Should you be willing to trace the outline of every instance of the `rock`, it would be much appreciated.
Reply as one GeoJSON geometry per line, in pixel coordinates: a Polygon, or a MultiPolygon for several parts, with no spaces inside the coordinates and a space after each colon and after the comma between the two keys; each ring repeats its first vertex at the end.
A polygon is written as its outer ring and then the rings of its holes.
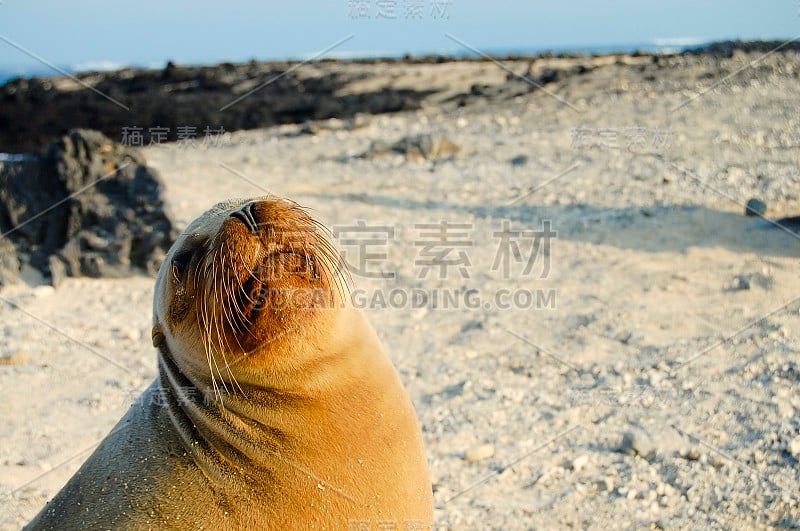
{"type": "Polygon", "coordinates": [[[713,42],[687,49],[681,53],[684,55],[708,55],[720,58],[728,58],[733,57],[735,51],[750,53],[765,54],[769,53],[778,47],[796,51],[800,48],[800,44],[795,41],[791,41],[788,43],[767,40],[755,41],[728,40],[713,42]]]}
{"type": "Polygon", "coordinates": [[[463,380],[457,383],[446,387],[441,391],[438,394],[444,398],[447,399],[453,398],[461,395],[462,394],[467,383],[467,380],[463,380]]]}
{"type": "Polygon", "coordinates": [[[5,238],[0,238],[0,287],[13,283],[17,281],[20,268],[20,264],[15,247],[9,239],[5,238]]]}
{"type": "Polygon", "coordinates": [[[788,448],[789,453],[793,456],[798,457],[800,456],[800,436],[796,437],[789,443],[788,448]]]}
{"type": "Polygon", "coordinates": [[[738,290],[747,290],[751,289],[751,285],[750,278],[745,275],[738,275],[735,279],[733,286],[733,289],[738,290]]]}
{"type": "Polygon", "coordinates": [[[690,461],[699,461],[703,454],[700,451],[700,450],[694,447],[684,447],[679,451],[679,455],[683,458],[690,461]]]}
{"type": "Polygon", "coordinates": [[[459,146],[446,137],[426,134],[416,136],[406,137],[390,145],[383,142],[374,142],[366,152],[359,157],[371,159],[394,153],[405,155],[407,159],[413,161],[446,159],[453,156],[460,150],[459,146]]]}
{"type": "Polygon", "coordinates": [[[48,257],[47,270],[49,270],[50,276],[50,281],[53,287],[57,288],[66,277],[68,276],[65,263],[56,256],[52,255],[48,257]]]}
{"type": "Polygon", "coordinates": [[[122,326],[114,330],[118,338],[123,339],[129,340],[133,342],[137,342],[141,338],[141,334],[140,330],[132,327],[126,326],[122,326]]]}
{"type": "Polygon", "coordinates": [[[631,455],[637,455],[646,459],[655,453],[655,445],[647,433],[641,430],[624,432],[619,450],[624,453],[631,455]]]}
{"type": "Polygon", "coordinates": [[[12,366],[23,365],[29,362],[29,356],[23,353],[17,352],[0,356],[0,366],[12,366]]]}
{"type": "Polygon", "coordinates": [[[747,203],[745,210],[745,216],[755,216],[762,217],[766,214],[767,207],[766,203],[760,200],[755,198],[750,198],[747,203]]]}
{"type": "Polygon", "coordinates": [[[84,85],[67,80],[69,88],[61,88],[66,78],[12,80],[0,87],[0,152],[16,153],[30,151],[55,140],[69,128],[91,128],[134,146],[183,139],[199,143],[220,141],[221,133],[332,118],[345,119],[356,115],[417,110],[426,98],[437,91],[428,87],[418,90],[388,86],[345,89],[365,78],[363,68],[357,66],[344,70],[337,65],[317,64],[314,69],[297,69],[298,63],[276,62],[194,67],[172,64],[158,70],[128,69],[75,75],[84,85]],[[115,101],[90,92],[89,85],[115,101]],[[132,136],[133,125],[142,129],[132,136]],[[132,125],[131,110],[135,110],[135,121],[132,125]],[[155,135],[154,127],[163,128],[155,135]]]}
{"type": "Polygon", "coordinates": [[[605,491],[609,493],[613,493],[616,485],[616,478],[613,476],[606,476],[602,481],[598,482],[598,488],[605,491]]]}
{"type": "Polygon", "coordinates": [[[558,80],[562,77],[562,73],[558,70],[554,69],[545,69],[542,73],[538,80],[539,84],[543,85],[554,82],[558,80]]]}
{"type": "Polygon", "coordinates": [[[473,463],[481,461],[489,458],[493,456],[495,452],[495,447],[491,444],[486,444],[474,447],[466,451],[464,457],[466,461],[473,463]]]}
{"type": "Polygon", "coordinates": [[[34,287],[32,292],[35,298],[44,298],[49,297],[55,294],[55,290],[53,286],[47,285],[42,285],[34,287]]]}
{"type": "Polygon", "coordinates": [[[571,466],[574,471],[578,472],[585,468],[589,461],[589,456],[584,454],[573,459],[571,466]]]}
{"type": "MultiPolygon", "coordinates": [[[[74,130],[41,152],[37,158],[10,164],[0,164],[0,230],[7,233],[20,259],[47,275],[55,286],[66,276],[114,277],[129,276],[135,269],[154,274],[159,263],[176,236],[172,223],[165,212],[161,179],[146,163],[138,152],[116,143],[96,131],[74,130]]],[[[3,253],[0,270],[20,270],[9,257],[3,253]]]]}

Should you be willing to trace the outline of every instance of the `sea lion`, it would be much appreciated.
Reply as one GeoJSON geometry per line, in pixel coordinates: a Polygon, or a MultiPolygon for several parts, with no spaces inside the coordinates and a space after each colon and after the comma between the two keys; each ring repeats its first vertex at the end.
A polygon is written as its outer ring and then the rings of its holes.
{"type": "Polygon", "coordinates": [[[413,406],[377,336],[362,312],[350,304],[346,272],[324,229],[299,206],[287,200],[267,197],[219,203],[190,224],[169,251],[155,283],[153,341],[157,348],[159,376],[66,485],[29,525],[27,529],[367,529],[390,525],[398,529],[429,529],[432,525],[432,492],[420,428],[413,406]]]}

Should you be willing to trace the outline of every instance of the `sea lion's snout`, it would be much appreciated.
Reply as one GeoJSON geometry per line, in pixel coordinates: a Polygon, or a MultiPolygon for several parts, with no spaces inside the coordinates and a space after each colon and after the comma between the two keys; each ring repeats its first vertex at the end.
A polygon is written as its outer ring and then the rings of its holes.
{"type": "Polygon", "coordinates": [[[258,222],[257,223],[253,209],[255,204],[254,202],[249,202],[239,209],[231,212],[229,216],[242,222],[252,234],[257,234],[259,230],[258,222]]]}
{"type": "MultiPolygon", "coordinates": [[[[153,323],[160,324],[172,333],[154,333],[153,342],[156,346],[180,336],[182,341],[196,343],[212,360],[252,353],[268,342],[289,341],[290,332],[305,330],[306,323],[319,321],[324,310],[347,304],[349,277],[345,266],[323,226],[312,218],[302,207],[288,200],[268,197],[249,200],[220,203],[191,223],[171,250],[163,266],[157,286],[160,293],[153,323]]],[[[218,363],[225,366],[229,361],[222,359],[218,363]]]]}

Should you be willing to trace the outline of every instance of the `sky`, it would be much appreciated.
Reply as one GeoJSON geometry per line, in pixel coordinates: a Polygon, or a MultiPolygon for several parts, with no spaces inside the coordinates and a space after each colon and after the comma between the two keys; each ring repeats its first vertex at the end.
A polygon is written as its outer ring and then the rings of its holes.
{"type": "Polygon", "coordinates": [[[43,63],[70,69],[91,69],[118,65],[161,66],[169,59],[179,64],[202,64],[277,59],[307,59],[326,49],[325,57],[386,56],[483,52],[562,50],[659,42],[701,42],[726,39],[790,39],[800,34],[800,0],[733,1],[729,0],[616,1],[578,0],[561,1],[395,0],[306,0],[301,2],[180,0],[162,1],[149,0],[127,1],[0,0],[0,71],[49,69],[43,63]]]}

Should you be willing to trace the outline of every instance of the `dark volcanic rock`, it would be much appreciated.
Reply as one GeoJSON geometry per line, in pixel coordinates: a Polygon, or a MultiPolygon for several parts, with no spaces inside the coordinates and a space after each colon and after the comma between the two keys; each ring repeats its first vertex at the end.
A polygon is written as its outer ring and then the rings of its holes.
{"type": "Polygon", "coordinates": [[[119,71],[80,74],[74,78],[15,79],[0,87],[0,152],[26,152],[52,141],[74,128],[88,128],[100,131],[116,141],[132,145],[158,143],[184,138],[202,139],[212,131],[231,131],[338,117],[347,118],[359,113],[373,114],[419,109],[422,99],[436,91],[385,88],[352,94],[336,94],[339,89],[363,75],[355,72],[337,72],[331,68],[321,73],[307,73],[290,63],[246,64],[238,65],[224,64],[206,67],[183,67],[170,63],[162,70],[123,69],[119,71]],[[137,141],[124,140],[128,132],[137,131],[137,141]]]}
{"type": "MultiPolygon", "coordinates": [[[[191,67],[168,63],[164,69],[152,70],[128,68],[112,72],[88,72],[69,77],[14,79],[0,87],[0,152],[26,152],[57,139],[73,128],[93,128],[120,142],[138,145],[185,139],[205,139],[223,132],[337,118],[348,119],[359,113],[370,114],[415,110],[432,101],[462,106],[515,98],[605,66],[593,66],[591,57],[545,53],[535,57],[507,56],[507,61],[528,61],[527,72],[510,71],[505,82],[489,84],[480,79],[455,93],[425,79],[431,69],[418,71],[419,84],[396,83],[382,76],[389,70],[417,64],[440,64],[454,60],[437,56],[403,61],[376,59],[358,61],[274,62],[191,67]],[[556,57],[566,59],[548,66],[544,62],[556,57]],[[445,91],[440,102],[436,96],[445,91]]],[[[652,57],[650,76],[670,67],[693,73],[696,62],[709,63],[709,79],[722,78],[742,66],[738,63],[722,70],[719,63],[737,51],[767,54],[771,49],[782,53],[800,50],[800,42],[750,42],[728,41],[687,50],[683,55],[652,57]]],[[[763,75],[762,71],[751,68],[736,75],[738,79],[748,75],[763,75]]],[[[459,61],[488,61],[484,56],[459,61]]],[[[622,66],[627,59],[619,54],[619,62],[622,66]]]]}
{"type": "Polygon", "coordinates": [[[713,42],[696,47],[689,48],[683,52],[686,55],[708,55],[721,58],[732,58],[735,51],[740,51],[746,53],[754,53],[765,54],[777,51],[800,51],[800,42],[795,39],[784,41],[749,41],[733,40],[713,42]]]}
{"type": "MultiPolygon", "coordinates": [[[[20,258],[50,277],[55,285],[66,276],[114,277],[130,275],[136,269],[154,274],[175,236],[172,224],[165,212],[162,196],[163,185],[155,171],[147,167],[143,158],[139,153],[110,140],[99,132],[87,130],[75,130],[47,147],[37,158],[0,164],[0,230],[5,236],[0,242],[11,242],[20,258]]],[[[5,252],[0,268],[19,268],[19,261],[5,260],[5,252]]]]}
{"type": "Polygon", "coordinates": [[[755,198],[748,199],[745,209],[745,216],[757,216],[762,217],[766,214],[767,206],[765,202],[759,199],[755,198]]]}

